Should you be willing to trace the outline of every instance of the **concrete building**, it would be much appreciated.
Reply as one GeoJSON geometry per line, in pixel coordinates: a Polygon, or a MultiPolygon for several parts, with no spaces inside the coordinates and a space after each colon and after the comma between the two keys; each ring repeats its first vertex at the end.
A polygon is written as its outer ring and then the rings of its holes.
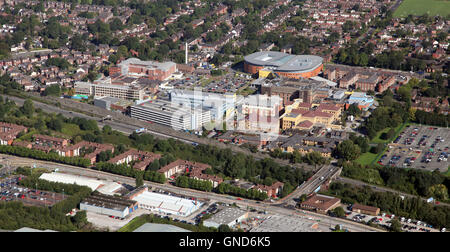
{"type": "Polygon", "coordinates": [[[163,62],[163,63],[152,61],[142,61],[136,58],[130,58],[121,62],[117,65],[120,70],[120,75],[139,77],[144,77],[153,80],[158,80],[162,81],[168,79],[171,75],[177,71],[177,67],[176,63],[172,62],[163,62]]]}
{"type": "Polygon", "coordinates": [[[221,225],[226,225],[230,227],[231,228],[235,227],[236,225],[237,224],[248,218],[248,212],[245,211],[235,207],[227,207],[215,214],[210,218],[204,221],[203,224],[206,227],[213,227],[217,228],[221,225]]]}
{"type": "Polygon", "coordinates": [[[193,108],[200,108],[211,111],[211,120],[215,121],[229,118],[234,115],[235,110],[238,105],[242,103],[243,99],[236,96],[236,94],[224,94],[210,93],[198,91],[184,90],[177,89],[170,92],[170,100],[177,105],[189,106],[193,108]]]}
{"type": "Polygon", "coordinates": [[[245,98],[242,105],[238,113],[238,120],[237,118],[238,131],[251,132],[255,132],[274,133],[279,134],[279,113],[281,109],[281,98],[278,96],[256,95],[250,95],[245,98]]]}
{"type": "Polygon", "coordinates": [[[122,111],[120,112],[124,113],[127,111],[130,106],[134,105],[134,102],[127,100],[120,99],[118,98],[110,97],[104,96],[106,97],[100,97],[96,99],[94,99],[94,105],[101,108],[109,110],[122,111]]]}
{"type": "Polygon", "coordinates": [[[93,193],[92,195],[84,199],[80,203],[80,210],[83,210],[105,215],[122,218],[124,218],[134,211],[137,210],[138,206],[137,202],[123,197],[115,196],[104,195],[99,193],[93,193]]]}
{"type": "Polygon", "coordinates": [[[310,210],[325,214],[330,210],[334,209],[340,205],[340,200],[341,199],[328,196],[316,194],[309,198],[305,201],[300,204],[300,207],[303,209],[310,210]]]}
{"type": "Polygon", "coordinates": [[[83,82],[75,82],[74,86],[76,94],[81,95],[94,96],[94,98],[104,97],[106,96],[111,97],[128,100],[143,100],[145,93],[145,88],[139,85],[115,85],[111,83],[111,79],[108,78],[101,81],[97,81],[97,83],[83,82]]]}
{"type": "Polygon", "coordinates": [[[149,210],[155,212],[166,214],[171,214],[181,216],[188,216],[199,209],[203,204],[203,202],[188,199],[184,199],[179,197],[168,195],[151,192],[149,192],[147,187],[144,186],[135,190],[126,196],[127,198],[138,202],[139,208],[149,210]]]}
{"type": "Polygon", "coordinates": [[[211,112],[208,110],[203,110],[187,108],[183,106],[176,106],[170,102],[162,100],[153,100],[151,101],[142,103],[131,107],[131,117],[134,118],[171,127],[176,130],[194,130],[201,129],[204,124],[211,122],[211,112]]]}

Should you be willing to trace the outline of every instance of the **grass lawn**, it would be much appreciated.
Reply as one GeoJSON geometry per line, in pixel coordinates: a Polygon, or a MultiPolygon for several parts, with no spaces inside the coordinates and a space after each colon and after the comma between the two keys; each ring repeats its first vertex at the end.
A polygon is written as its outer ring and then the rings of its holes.
{"type": "Polygon", "coordinates": [[[450,15],[450,1],[446,0],[404,0],[394,13],[394,17],[405,17],[411,14],[415,16],[420,16],[426,13],[431,16],[439,15],[445,17],[450,15]]]}
{"type": "Polygon", "coordinates": [[[359,158],[355,160],[358,163],[364,165],[369,165],[373,163],[375,159],[378,155],[379,154],[374,154],[370,152],[365,152],[367,153],[362,154],[359,158]]]}
{"type": "Polygon", "coordinates": [[[146,216],[139,216],[135,218],[118,230],[117,232],[132,232],[138,228],[148,222],[146,216]]]}
{"type": "Polygon", "coordinates": [[[32,137],[34,134],[38,134],[40,133],[36,130],[32,130],[30,131],[19,138],[17,139],[20,141],[32,141],[32,137]]]}
{"type": "Polygon", "coordinates": [[[118,135],[114,134],[109,135],[103,134],[102,133],[103,141],[106,143],[110,143],[116,145],[123,144],[126,146],[130,146],[132,145],[132,141],[126,136],[123,134],[118,135]]]}
{"type": "Polygon", "coordinates": [[[449,177],[450,177],[450,167],[449,165],[447,172],[446,172],[443,174],[449,177]]]}
{"type": "Polygon", "coordinates": [[[82,133],[82,130],[80,130],[79,126],[74,124],[70,124],[64,123],[61,132],[63,134],[72,137],[81,133],[82,133]]]}
{"type": "Polygon", "coordinates": [[[394,127],[395,133],[394,138],[386,140],[380,139],[380,136],[383,134],[381,133],[386,133],[392,128],[387,128],[378,132],[374,139],[371,141],[369,142],[373,143],[377,143],[375,144],[382,143],[386,143],[386,144],[393,141],[401,132],[407,125],[411,125],[409,123],[403,124],[400,125],[395,128],[394,127]]]}

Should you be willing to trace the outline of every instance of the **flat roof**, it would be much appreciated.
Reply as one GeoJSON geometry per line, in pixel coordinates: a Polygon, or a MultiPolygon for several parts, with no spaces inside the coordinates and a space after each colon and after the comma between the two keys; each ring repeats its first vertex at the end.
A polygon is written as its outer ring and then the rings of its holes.
{"type": "Polygon", "coordinates": [[[205,222],[209,222],[216,223],[220,225],[223,224],[227,224],[227,225],[237,219],[246,214],[247,212],[238,208],[234,207],[229,207],[223,209],[217,213],[215,214],[210,218],[206,220],[205,221],[205,222]]]}
{"type": "Polygon", "coordinates": [[[176,103],[171,102],[157,99],[158,100],[153,100],[139,104],[131,107],[140,108],[144,108],[149,110],[158,111],[163,111],[166,113],[176,113],[174,112],[181,113],[188,113],[188,111],[183,111],[187,109],[186,108],[181,106],[176,106],[176,103]]]}
{"type": "Polygon", "coordinates": [[[313,227],[317,222],[306,220],[302,218],[298,217],[293,217],[285,215],[274,215],[266,219],[258,226],[251,229],[250,232],[319,232],[321,231],[313,227]]]}
{"type": "Polygon", "coordinates": [[[82,186],[86,186],[92,189],[93,191],[100,187],[100,186],[106,184],[102,181],[96,180],[81,176],[67,174],[55,172],[51,173],[43,173],[40,177],[40,179],[46,180],[48,181],[61,183],[70,184],[76,184],[82,186]]]}
{"type": "Polygon", "coordinates": [[[244,59],[247,62],[253,65],[263,66],[268,67],[272,67],[276,68],[276,71],[291,72],[308,72],[313,70],[320,66],[323,62],[323,58],[313,55],[295,55],[274,51],[261,51],[245,56],[244,59]]]}
{"type": "Polygon", "coordinates": [[[81,201],[80,204],[84,204],[92,206],[100,207],[110,209],[121,211],[124,211],[127,207],[131,207],[137,203],[136,201],[132,200],[130,200],[124,197],[105,195],[98,193],[93,193],[93,194],[86,198],[81,201]]]}
{"type": "Polygon", "coordinates": [[[197,201],[197,205],[195,205],[195,201],[188,199],[184,199],[179,197],[162,194],[145,191],[132,199],[141,204],[153,207],[162,211],[177,212],[185,215],[190,213],[198,209],[204,203],[197,201]]]}
{"type": "Polygon", "coordinates": [[[171,67],[176,66],[176,63],[170,61],[166,62],[147,61],[143,61],[137,58],[130,58],[118,64],[119,67],[129,65],[136,65],[148,68],[159,69],[161,69],[165,71],[168,71],[171,67]]]}

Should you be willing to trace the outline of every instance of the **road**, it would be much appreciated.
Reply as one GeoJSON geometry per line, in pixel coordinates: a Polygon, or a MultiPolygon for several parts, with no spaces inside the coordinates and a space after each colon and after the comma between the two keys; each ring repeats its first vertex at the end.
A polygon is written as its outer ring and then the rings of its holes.
{"type": "Polygon", "coordinates": [[[308,195],[314,192],[320,186],[338,173],[340,173],[340,168],[339,168],[331,164],[330,165],[326,165],[319,169],[311,178],[306,181],[301,185],[293,192],[289,195],[282,199],[281,202],[288,205],[294,206],[298,203],[294,200],[302,195],[308,195]]]}
{"type": "MultiPolygon", "coordinates": [[[[272,203],[266,202],[261,202],[247,199],[239,200],[235,197],[208,192],[203,192],[185,188],[176,187],[169,184],[161,184],[148,181],[145,181],[146,184],[154,188],[178,194],[182,194],[187,196],[205,200],[220,202],[231,204],[235,203],[237,205],[244,208],[251,207],[261,211],[266,211],[270,213],[275,213],[292,216],[293,215],[309,218],[316,220],[323,230],[341,224],[350,231],[356,232],[379,231],[383,231],[378,229],[354,222],[343,219],[334,218],[329,216],[311,212],[308,212],[296,209],[291,209],[280,206],[279,202],[272,203]]],[[[27,166],[52,170],[58,168],[60,172],[100,179],[119,182],[127,185],[135,186],[135,179],[123,176],[90,169],[83,168],[67,165],[50,162],[18,157],[4,154],[0,154],[0,164],[4,164],[8,161],[11,167],[27,166]]]]}

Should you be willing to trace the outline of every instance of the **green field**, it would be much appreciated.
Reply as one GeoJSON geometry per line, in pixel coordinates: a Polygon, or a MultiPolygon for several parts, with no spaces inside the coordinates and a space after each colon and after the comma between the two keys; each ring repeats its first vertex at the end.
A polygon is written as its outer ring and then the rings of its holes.
{"type": "Polygon", "coordinates": [[[386,144],[393,141],[401,132],[407,125],[411,125],[409,123],[398,125],[395,129],[394,127],[395,132],[395,136],[390,139],[384,140],[379,137],[383,134],[381,133],[386,133],[392,128],[386,128],[378,132],[377,134],[372,141],[369,142],[373,143],[377,143],[376,144],[380,143],[384,143],[386,144]]]}
{"type": "Polygon", "coordinates": [[[450,15],[450,0],[404,0],[394,13],[394,17],[405,17],[411,14],[415,16],[420,16],[426,13],[431,16],[439,15],[445,17],[450,15]]]}
{"type": "Polygon", "coordinates": [[[359,158],[355,160],[358,163],[364,165],[368,165],[372,164],[375,160],[375,159],[378,155],[379,154],[374,154],[370,152],[365,152],[367,153],[362,154],[359,158]]]}

